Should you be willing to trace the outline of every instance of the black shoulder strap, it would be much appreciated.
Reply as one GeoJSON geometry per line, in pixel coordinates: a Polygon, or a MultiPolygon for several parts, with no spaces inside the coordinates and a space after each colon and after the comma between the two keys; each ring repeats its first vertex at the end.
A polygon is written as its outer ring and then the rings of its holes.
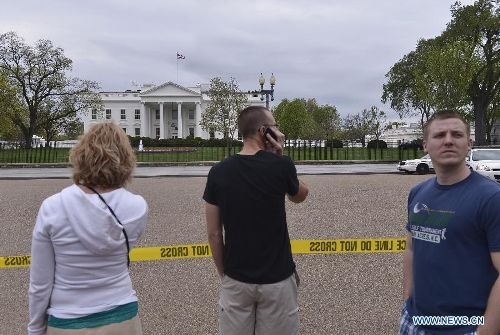
{"type": "Polygon", "coordinates": [[[130,249],[129,242],[127,234],[121,222],[117,217],[112,209],[107,203],[101,195],[93,188],[89,186],[85,185],[84,186],[86,187],[98,195],[98,196],[104,203],[110,211],[114,218],[115,218],[122,228],[126,242],[127,250],[127,265],[129,268],[130,264],[130,255],[129,257],[130,249]]]}

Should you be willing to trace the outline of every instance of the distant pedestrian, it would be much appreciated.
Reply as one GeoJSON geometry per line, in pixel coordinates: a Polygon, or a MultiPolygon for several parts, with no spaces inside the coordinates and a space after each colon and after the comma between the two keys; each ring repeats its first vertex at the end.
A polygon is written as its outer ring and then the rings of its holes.
{"type": "Polygon", "coordinates": [[[123,188],[131,179],[136,163],[128,138],[120,127],[113,123],[98,123],[90,128],[70,152],[70,160],[74,167],[73,178],[75,184],[48,198],[41,205],[33,232],[29,292],[29,314],[28,335],[105,334],[137,335],[142,333],[138,312],[138,300],[128,270],[129,252],[145,228],[148,212],[147,202],[140,196],[131,193],[123,188]]]}
{"type": "Polygon", "coordinates": [[[243,148],[238,154],[229,157],[212,167],[208,175],[206,187],[203,197],[206,202],[206,213],[208,237],[215,264],[220,277],[219,324],[220,334],[229,334],[248,335],[252,334],[289,335],[299,334],[299,318],[297,298],[298,280],[292,255],[285,210],[285,196],[293,202],[300,203],[306,199],[308,192],[307,186],[297,178],[296,169],[290,157],[283,155],[284,137],[269,110],[255,106],[244,109],[240,114],[238,120],[238,128],[243,138],[243,148]]]}
{"type": "Polygon", "coordinates": [[[432,160],[436,176],[414,187],[408,196],[408,235],[403,267],[404,285],[404,302],[399,335],[417,335],[436,334],[459,335],[467,334],[496,335],[500,333],[500,184],[470,170],[465,163],[466,156],[471,147],[470,126],[456,111],[444,110],[435,113],[424,126],[424,151],[429,154],[432,160]],[[485,325],[479,325],[483,316],[485,325]]]}

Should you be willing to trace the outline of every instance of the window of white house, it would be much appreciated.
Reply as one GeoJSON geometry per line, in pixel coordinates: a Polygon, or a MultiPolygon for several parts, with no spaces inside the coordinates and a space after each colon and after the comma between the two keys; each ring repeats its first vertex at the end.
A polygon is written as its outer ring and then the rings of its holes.
{"type": "Polygon", "coordinates": [[[242,141],[240,140],[242,140],[242,136],[240,132],[238,130],[238,140],[242,141]]]}
{"type": "Polygon", "coordinates": [[[189,130],[189,136],[194,137],[194,127],[190,127],[189,130]]]}
{"type": "Polygon", "coordinates": [[[122,130],[123,130],[126,135],[127,133],[127,128],[122,128],[122,130]]]}
{"type": "Polygon", "coordinates": [[[106,118],[107,120],[111,119],[111,109],[106,109],[105,114],[106,112],[106,118]]]}
{"type": "Polygon", "coordinates": [[[174,139],[178,138],[177,135],[172,135],[171,138],[174,139]]]}
{"type": "Polygon", "coordinates": [[[91,119],[94,120],[98,119],[97,118],[97,109],[92,109],[91,119]]]}
{"type": "Polygon", "coordinates": [[[126,111],[125,109],[121,109],[121,120],[125,120],[126,118],[126,111]]]}
{"type": "Polygon", "coordinates": [[[194,120],[194,110],[190,110],[189,109],[188,116],[190,120],[194,120]]]}
{"type": "Polygon", "coordinates": [[[160,137],[160,128],[155,128],[156,134],[156,139],[159,139],[160,137]]]}
{"type": "Polygon", "coordinates": [[[141,135],[140,132],[140,128],[135,128],[135,136],[140,136],[141,135]]]}
{"type": "Polygon", "coordinates": [[[178,116],[178,111],[176,110],[172,110],[172,120],[177,120],[178,116]]]}
{"type": "Polygon", "coordinates": [[[141,118],[141,114],[140,116],[141,112],[140,114],[140,109],[135,109],[135,120],[140,120],[141,118]]]}
{"type": "Polygon", "coordinates": [[[213,129],[210,129],[209,134],[209,138],[215,138],[215,133],[213,129]]]}
{"type": "Polygon", "coordinates": [[[155,116],[156,120],[160,120],[160,110],[156,110],[155,112],[156,112],[155,116]]]}

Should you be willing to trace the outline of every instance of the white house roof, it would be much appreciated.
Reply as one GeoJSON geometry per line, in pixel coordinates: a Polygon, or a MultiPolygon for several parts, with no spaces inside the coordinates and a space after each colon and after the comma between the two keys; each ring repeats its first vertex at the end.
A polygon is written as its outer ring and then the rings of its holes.
{"type": "Polygon", "coordinates": [[[169,81],[161,85],[153,87],[145,91],[140,92],[140,97],[151,96],[195,96],[200,97],[201,95],[200,93],[190,89],[169,81]]]}

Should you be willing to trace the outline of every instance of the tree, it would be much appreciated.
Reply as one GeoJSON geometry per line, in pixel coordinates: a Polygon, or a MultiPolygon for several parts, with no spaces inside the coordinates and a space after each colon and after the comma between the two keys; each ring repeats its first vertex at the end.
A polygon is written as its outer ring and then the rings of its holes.
{"type": "Polygon", "coordinates": [[[461,42],[470,45],[467,53],[463,55],[462,62],[475,64],[475,69],[470,80],[467,92],[472,104],[475,123],[475,140],[478,145],[485,144],[487,135],[487,110],[498,94],[500,89],[500,5],[497,1],[483,0],[477,0],[474,5],[462,6],[458,1],[452,8],[452,19],[441,36],[451,42],[461,42]],[[478,64],[474,63],[479,60],[478,64]]]}
{"type": "Polygon", "coordinates": [[[72,70],[72,61],[64,55],[64,49],[53,46],[50,40],[39,40],[34,47],[30,47],[14,31],[0,35],[0,70],[4,71],[12,85],[17,88],[19,105],[26,111],[27,119],[24,114],[14,113],[8,113],[7,117],[20,129],[25,138],[27,147],[31,148],[32,137],[44,122],[55,122],[63,118],[75,116],[80,112],[84,113],[93,108],[101,109],[100,97],[98,93],[99,86],[96,82],[67,77],[66,73],[72,70]],[[53,111],[44,109],[47,105],[61,106],[53,111]]]}
{"type": "Polygon", "coordinates": [[[365,138],[368,133],[368,129],[366,129],[366,124],[363,120],[361,112],[353,115],[349,114],[343,119],[343,137],[348,140],[353,141],[359,140],[362,144],[363,148],[365,145],[365,138]]]}
{"type": "Polygon", "coordinates": [[[50,121],[44,117],[40,123],[40,132],[43,132],[43,136],[46,140],[46,146],[48,147],[51,141],[57,140],[58,138],[63,137],[69,139],[77,139],[79,135],[83,134],[83,123],[79,117],[75,115],[70,117],[60,118],[54,121],[50,121]]]}
{"type": "Polygon", "coordinates": [[[73,95],[71,96],[63,96],[56,100],[52,99],[47,99],[40,105],[39,112],[39,126],[38,131],[43,131],[48,146],[50,141],[54,140],[57,136],[76,131],[80,122],[80,118],[75,111],[85,110],[85,108],[93,102],[86,102],[85,97],[81,98],[73,95]]]}
{"type": "Polygon", "coordinates": [[[308,112],[303,103],[302,99],[293,99],[291,102],[285,99],[277,106],[274,115],[276,120],[280,126],[280,130],[285,136],[288,139],[294,140],[302,138],[308,134],[311,129],[312,115],[308,112]]]}
{"type": "Polygon", "coordinates": [[[17,93],[16,88],[12,86],[8,80],[7,76],[0,70],[0,138],[7,140],[19,140],[19,132],[17,128],[14,124],[9,117],[9,115],[14,114],[20,114],[19,117],[24,117],[21,115],[22,111],[19,106],[17,99],[17,93]]]}
{"type": "Polygon", "coordinates": [[[420,116],[421,125],[430,118],[432,109],[432,100],[429,91],[429,86],[425,79],[428,74],[427,65],[425,61],[425,51],[432,46],[432,42],[422,39],[418,43],[416,50],[409,53],[396,63],[385,76],[388,80],[383,86],[383,92],[381,101],[384,103],[390,102],[390,107],[397,112],[401,119],[413,116],[420,116]]]}
{"type": "Polygon", "coordinates": [[[500,117],[500,94],[497,94],[494,100],[492,101],[485,114],[486,118],[486,142],[489,143],[493,143],[491,136],[491,134],[493,127],[496,122],[500,117]]]}
{"type": "Polygon", "coordinates": [[[426,82],[427,89],[430,103],[434,110],[454,109],[466,115],[470,109],[470,100],[467,91],[472,78],[478,67],[479,59],[474,56],[470,56],[471,52],[471,44],[463,41],[447,41],[439,37],[434,40],[433,47],[427,49],[424,56],[425,67],[427,72],[422,82],[426,82]],[[466,62],[463,61],[464,57],[468,59],[466,62]]]}
{"type": "Polygon", "coordinates": [[[231,155],[232,140],[237,130],[237,119],[240,111],[248,105],[248,98],[246,94],[240,91],[238,84],[235,78],[231,77],[229,82],[225,82],[219,77],[215,77],[211,81],[208,93],[210,100],[205,111],[202,115],[200,123],[203,130],[210,132],[217,132],[222,133],[224,137],[227,141],[228,155],[231,155]]]}
{"type": "Polygon", "coordinates": [[[386,113],[375,106],[373,106],[368,110],[364,110],[362,115],[363,115],[362,119],[365,124],[365,128],[367,129],[368,133],[374,135],[376,140],[379,140],[382,133],[386,128],[386,113]]]}
{"type": "Polygon", "coordinates": [[[318,126],[320,133],[320,139],[330,140],[335,138],[336,135],[340,132],[342,119],[340,115],[337,110],[335,106],[325,105],[321,106],[318,106],[313,110],[312,115],[314,120],[318,126]]]}
{"type": "Polygon", "coordinates": [[[372,106],[369,110],[365,108],[362,112],[353,115],[349,114],[343,120],[343,134],[346,139],[351,140],[359,140],[364,148],[366,141],[365,139],[367,135],[375,135],[377,142],[386,127],[386,117],[385,113],[375,106],[372,106]]]}
{"type": "Polygon", "coordinates": [[[281,119],[285,112],[286,108],[290,102],[289,100],[285,98],[285,99],[282,100],[279,105],[275,107],[272,111],[274,117],[277,122],[281,119]]]}

